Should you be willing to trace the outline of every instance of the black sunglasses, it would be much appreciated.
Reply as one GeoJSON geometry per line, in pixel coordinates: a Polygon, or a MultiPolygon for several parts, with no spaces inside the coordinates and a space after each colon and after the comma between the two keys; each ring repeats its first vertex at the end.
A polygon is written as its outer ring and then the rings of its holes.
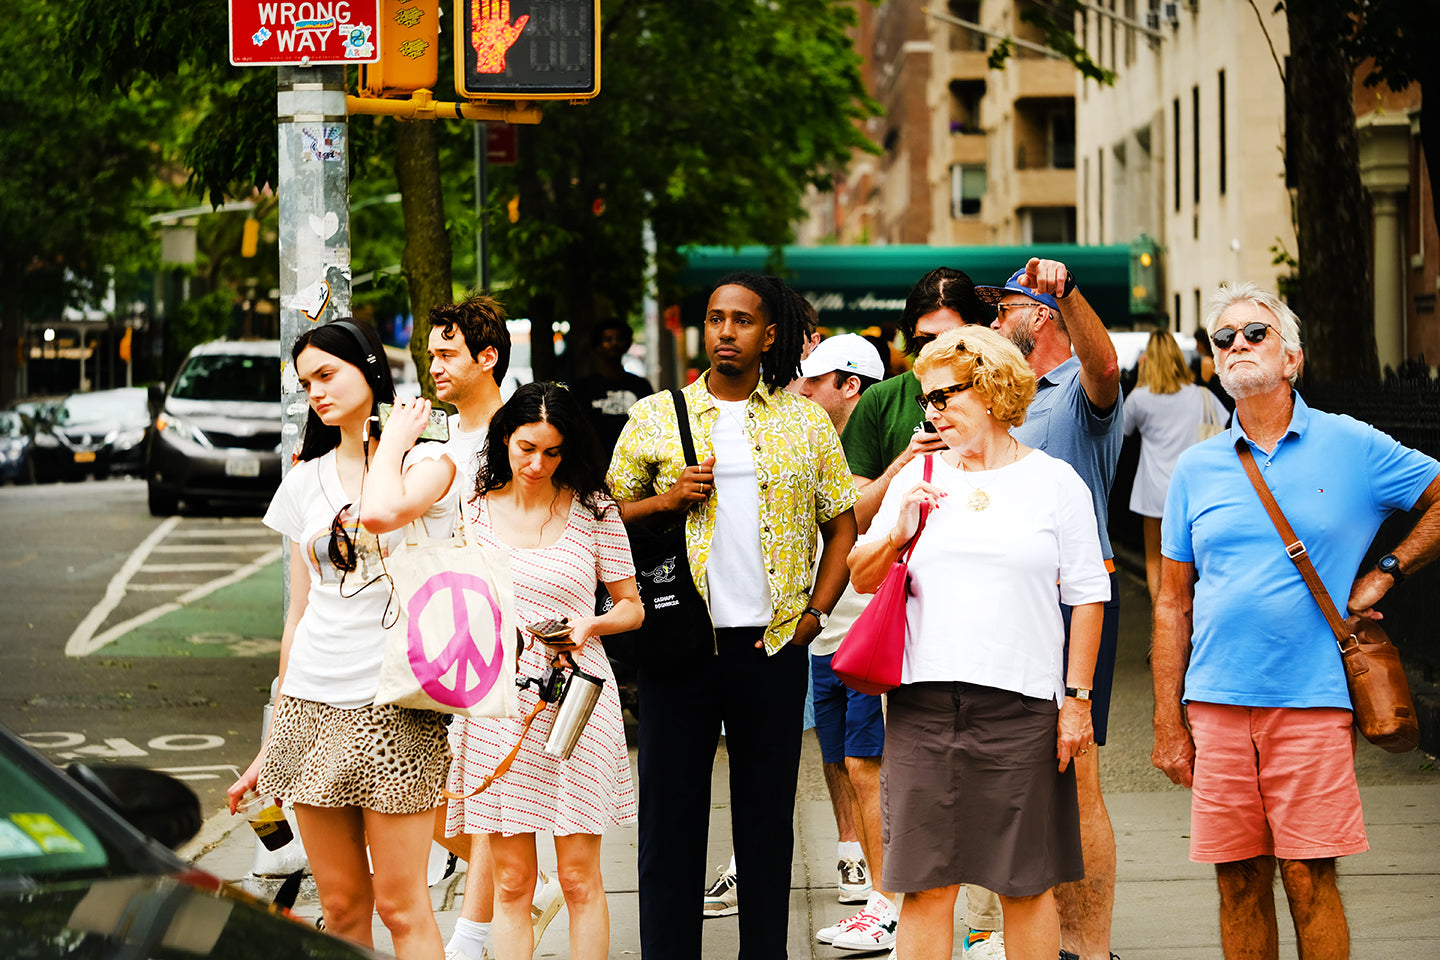
{"type": "Polygon", "coordinates": [[[1260,321],[1253,321],[1242,328],[1222,327],[1218,329],[1211,335],[1211,339],[1217,349],[1225,350],[1230,348],[1233,344],[1237,334],[1243,334],[1245,340],[1251,344],[1259,344],[1265,339],[1272,326],[1260,321]]]}
{"type": "Polygon", "coordinates": [[[973,381],[962,384],[956,384],[934,390],[928,393],[919,395],[915,398],[921,409],[927,412],[929,407],[933,406],[936,411],[942,411],[946,409],[949,396],[962,392],[971,388],[973,381]]]}
{"type": "Polygon", "coordinates": [[[347,503],[336,514],[330,527],[330,540],[328,548],[329,559],[335,568],[346,573],[355,571],[358,562],[353,538],[343,522],[343,515],[354,503],[347,503]]]}

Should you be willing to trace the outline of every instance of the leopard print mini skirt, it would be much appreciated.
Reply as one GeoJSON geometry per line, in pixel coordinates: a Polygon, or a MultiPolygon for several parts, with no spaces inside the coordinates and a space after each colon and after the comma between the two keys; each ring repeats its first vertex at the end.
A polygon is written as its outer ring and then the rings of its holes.
{"type": "Polygon", "coordinates": [[[430,810],[444,802],[442,791],[451,761],[444,714],[389,705],[341,709],[330,705],[281,695],[272,714],[268,749],[256,789],[260,794],[320,807],[359,807],[387,814],[410,814],[430,810]]]}

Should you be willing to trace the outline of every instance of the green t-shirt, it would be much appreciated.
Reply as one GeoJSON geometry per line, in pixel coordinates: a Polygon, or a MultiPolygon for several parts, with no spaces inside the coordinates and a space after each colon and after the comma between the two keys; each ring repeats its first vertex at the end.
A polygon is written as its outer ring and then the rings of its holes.
{"type": "Polygon", "coordinates": [[[874,385],[862,394],[847,423],[842,436],[842,444],[852,474],[872,480],[880,477],[909,444],[916,430],[925,421],[925,415],[914,399],[921,391],[919,381],[910,370],[874,385]]]}

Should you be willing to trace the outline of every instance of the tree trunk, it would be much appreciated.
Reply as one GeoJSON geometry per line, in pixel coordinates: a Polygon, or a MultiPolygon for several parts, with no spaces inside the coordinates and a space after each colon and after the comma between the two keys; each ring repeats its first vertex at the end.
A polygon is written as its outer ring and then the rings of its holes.
{"type": "Polygon", "coordinates": [[[410,348],[424,395],[434,399],[434,383],[430,375],[427,349],[430,326],[428,318],[432,307],[452,301],[452,249],[447,230],[440,173],[437,120],[397,121],[397,145],[395,167],[400,192],[405,235],[401,266],[407,283],[414,322],[410,348]]]}
{"type": "Polygon", "coordinates": [[[1379,378],[1373,319],[1372,217],[1360,180],[1352,84],[1354,68],[1339,46],[1350,23],[1343,15],[1333,16],[1334,5],[1316,0],[1290,0],[1285,5],[1290,43],[1288,88],[1289,120],[1297,126],[1292,142],[1297,155],[1290,157],[1297,179],[1297,255],[1300,277],[1300,302],[1295,305],[1302,319],[1308,377],[1323,381],[1379,378]]]}

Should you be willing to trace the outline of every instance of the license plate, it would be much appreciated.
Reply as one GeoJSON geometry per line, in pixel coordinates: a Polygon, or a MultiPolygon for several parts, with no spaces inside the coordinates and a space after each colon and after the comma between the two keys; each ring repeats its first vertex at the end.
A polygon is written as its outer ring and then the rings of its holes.
{"type": "Polygon", "coordinates": [[[243,477],[258,477],[260,470],[260,465],[258,459],[246,458],[226,460],[225,471],[228,476],[243,477]]]}
{"type": "Polygon", "coordinates": [[[79,463],[90,463],[96,461],[96,453],[93,451],[76,451],[74,454],[74,462],[79,463]]]}

